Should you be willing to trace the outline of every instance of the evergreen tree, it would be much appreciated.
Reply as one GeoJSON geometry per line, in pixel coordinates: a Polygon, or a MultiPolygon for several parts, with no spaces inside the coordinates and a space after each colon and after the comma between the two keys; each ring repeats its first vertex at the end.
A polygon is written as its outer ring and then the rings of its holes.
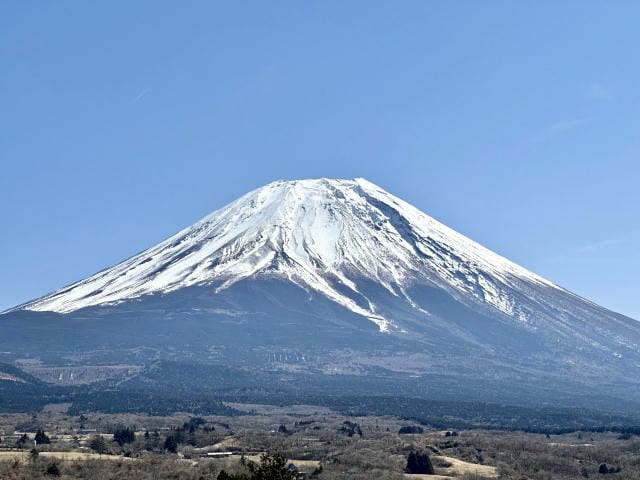
{"type": "Polygon", "coordinates": [[[250,464],[249,467],[252,473],[251,480],[295,480],[296,476],[294,472],[290,471],[287,467],[287,458],[285,454],[281,453],[268,453],[261,456],[260,464],[250,464]]]}
{"type": "Polygon", "coordinates": [[[244,474],[230,474],[225,471],[226,470],[221,470],[216,478],[216,480],[250,480],[248,476],[244,474]]]}
{"type": "Polygon", "coordinates": [[[36,433],[35,436],[35,440],[36,444],[42,445],[43,444],[49,444],[51,443],[50,439],[43,430],[39,429],[36,433]]]}
{"type": "Polygon", "coordinates": [[[132,429],[128,428],[118,428],[114,434],[114,440],[121,446],[127,443],[131,443],[135,441],[135,433],[132,429]]]}
{"type": "Polygon", "coordinates": [[[164,449],[172,453],[177,453],[178,443],[173,435],[170,435],[166,437],[164,444],[164,449]]]}
{"type": "Polygon", "coordinates": [[[340,430],[341,433],[345,433],[346,434],[350,437],[352,437],[357,434],[358,435],[362,437],[362,432],[361,428],[357,423],[349,421],[345,421],[342,426],[340,430]]]}
{"type": "Polygon", "coordinates": [[[25,434],[23,434],[16,442],[16,446],[19,448],[24,448],[24,447],[29,440],[28,436],[25,434]]]}
{"type": "Polygon", "coordinates": [[[286,425],[282,424],[281,424],[278,429],[278,432],[281,433],[289,433],[288,429],[287,429],[286,425]]]}
{"type": "Polygon", "coordinates": [[[405,472],[411,474],[424,474],[431,475],[435,474],[433,466],[429,457],[426,453],[419,453],[411,451],[408,457],[407,464],[405,472]]]}
{"type": "Polygon", "coordinates": [[[253,462],[248,462],[247,467],[252,475],[247,475],[242,473],[236,474],[230,474],[223,470],[217,475],[216,480],[296,480],[296,473],[291,471],[287,468],[287,457],[281,453],[268,453],[262,455],[259,465],[253,462]]]}
{"type": "Polygon", "coordinates": [[[102,436],[96,435],[91,441],[89,445],[91,449],[100,454],[102,454],[107,453],[108,449],[105,441],[103,437],[102,436]]]}

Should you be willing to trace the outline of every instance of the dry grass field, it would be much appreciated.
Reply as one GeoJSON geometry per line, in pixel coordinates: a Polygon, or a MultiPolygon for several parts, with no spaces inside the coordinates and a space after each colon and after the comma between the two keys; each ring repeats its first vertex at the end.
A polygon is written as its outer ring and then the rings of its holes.
{"type": "MultiPolygon", "coordinates": [[[[65,462],[73,462],[94,460],[105,461],[132,461],[137,459],[125,457],[118,455],[103,455],[91,452],[66,451],[44,451],[39,453],[37,457],[47,460],[65,462]]],[[[0,451],[0,462],[5,461],[12,461],[27,462],[31,461],[31,456],[29,451],[0,451]]]]}
{"type": "Polygon", "coordinates": [[[311,406],[280,407],[256,405],[233,405],[244,410],[244,415],[229,417],[219,416],[193,417],[187,414],[159,417],[94,413],[75,417],[62,414],[53,407],[39,413],[0,415],[0,480],[53,478],[45,473],[54,463],[63,479],[161,479],[214,480],[220,471],[241,472],[247,463],[259,461],[261,452],[283,452],[307,478],[346,480],[374,479],[389,480],[463,479],[471,480],[500,478],[518,480],[582,479],[587,478],[640,479],[640,439],[631,435],[580,432],[550,436],[517,432],[473,430],[450,432],[423,427],[423,433],[399,434],[399,428],[414,425],[405,420],[389,416],[346,417],[328,409],[311,406]],[[408,475],[404,471],[409,453],[414,451],[429,454],[436,475],[408,475]],[[51,440],[51,444],[39,444],[37,456],[31,453],[35,431],[43,429],[51,440]],[[125,428],[132,430],[132,438],[121,444],[114,441],[114,432],[125,428]],[[230,452],[234,455],[221,458],[206,456],[210,452],[230,452]],[[177,440],[174,453],[166,447],[169,436],[177,440]],[[104,454],[93,451],[96,441],[103,441],[104,454]],[[16,443],[26,434],[27,440],[21,450],[15,450],[16,443]],[[599,469],[606,464],[607,477],[600,477],[599,469]]]}

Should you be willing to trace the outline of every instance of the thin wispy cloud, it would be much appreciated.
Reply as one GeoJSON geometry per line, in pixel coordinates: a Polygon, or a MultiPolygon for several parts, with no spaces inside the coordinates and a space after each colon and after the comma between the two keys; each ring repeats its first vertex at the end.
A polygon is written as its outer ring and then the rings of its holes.
{"type": "Polygon", "coordinates": [[[612,238],[594,242],[576,247],[575,253],[580,254],[587,254],[596,253],[600,251],[607,250],[615,246],[625,243],[626,238],[612,238]]]}
{"type": "Polygon", "coordinates": [[[565,263],[586,262],[591,263],[595,262],[600,263],[618,263],[621,259],[620,251],[627,251],[629,243],[632,239],[632,235],[623,236],[597,240],[570,248],[553,256],[546,258],[546,262],[556,264],[565,263]]]}
{"type": "Polygon", "coordinates": [[[553,138],[563,134],[580,128],[586,125],[590,122],[589,118],[584,117],[580,118],[576,118],[558,121],[549,125],[536,135],[532,137],[531,141],[534,143],[540,143],[551,140],[553,138]]]}
{"type": "Polygon", "coordinates": [[[592,82],[589,86],[586,92],[587,97],[593,100],[610,100],[613,96],[609,88],[605,85],[599,82],[592,82]]]}
{"type": "Polygon", "coordinates": [[[565,132],[576,129],[585,125],[589,122],[589,118],[576,118],[557,122],[549,126],[548,133],[552,135],[556,135],[565,132]]]}
{"type": "Polygon", "coordinates": [[[137,103],[143,99],[149,92],[149,89],[145,88],[144,88],[132,99],[131,103],[137,103]]]}

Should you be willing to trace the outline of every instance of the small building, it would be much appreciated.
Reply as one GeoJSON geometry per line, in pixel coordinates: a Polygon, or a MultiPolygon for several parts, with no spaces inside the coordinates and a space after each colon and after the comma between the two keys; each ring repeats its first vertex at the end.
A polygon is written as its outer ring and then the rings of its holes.
{"type": "Polygon", "coordinates": [[[287,468],[289,472],[293,473],[294,474],[296,479],[301,480],[303,480],[307,478],[307,476],[306,472],[300,470],[294,463],[290,463],[287,468]]]}
{"type": "Polygon", "coordinates": [[[224,458],[229,457],[233,455],[233,452],[227,451],[223,451],[225,452],[204,452],[199,454],[200,457],[213,458],[224,458]]]}

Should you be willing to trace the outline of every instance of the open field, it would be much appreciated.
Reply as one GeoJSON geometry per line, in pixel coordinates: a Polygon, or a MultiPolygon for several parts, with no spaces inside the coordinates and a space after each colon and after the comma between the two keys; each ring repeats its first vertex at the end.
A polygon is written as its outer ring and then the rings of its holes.
{"type": "MultiPolygon", "coordinates": [[[[74,461],[74,462],[81,461],[97,460],[116,461],[131,461],[136,460],[133,458],[125,457],[118,455],[103,455],[91,452],[80,452],[72,451],[68,452],[48,451],[50,452],[45,451],[39,452],[38,456],[48,460],[65,462],[74,461]]],[[[17,460],[22,462],[26,462],[30,461],[30,451],[0,451],[0,461],[13,461],[17,460]]]]}
{"type": "Polygon", "coordinates": [[[446,474],[451,478],[464,476],[466,474],[471,474],[488,478],[497,478],[497,468],[494,466],[484,465],[465,461],[449,456],[434,456],[433,459],[434,463],[450,463],[452,466],[444,468],[446,474]]]}
{"type": "Polygon", "coordinates": [[[494,479],[535,480],[596,478],[604,464],[611,479],[640,479],[640,441],[637,436],[627,434],[578,432],[559,435],[549,435],[503,431],[469,430],[450,431],[436,429],[392,416],[345,416],[324,407],[301,405],[283,407],[252,404],[233,404],[243,415],[194,417],[186,413],[164,417],[130,414],[87,413],[80,416],[69,416],[52,407],[35,414],[1,414],[0,420],[0,475],[1,479],[48,478],[44,472],[54,463],[65,479],[135,478],[213,480],[222,469],[230,473],[245,471],[248,463],[259,462],[262,452],[283,452],[304,478],[354,480],[494,479]],[[404,472],[410,452],[421,452],[429,456],[436,475],[409,475],[404,472]],[[44,430],[51,443],[38,443],[38,455],[31,454],[36,430],[44,430]],[[114,433],[128,431],[131,436],[120,443],[114,441],[114,433]],[[400,427],[415,427],[419,433],[399,434],[400,427]],[[14,448],[19,441],[23,442],[21,451],[14,448]]]}

